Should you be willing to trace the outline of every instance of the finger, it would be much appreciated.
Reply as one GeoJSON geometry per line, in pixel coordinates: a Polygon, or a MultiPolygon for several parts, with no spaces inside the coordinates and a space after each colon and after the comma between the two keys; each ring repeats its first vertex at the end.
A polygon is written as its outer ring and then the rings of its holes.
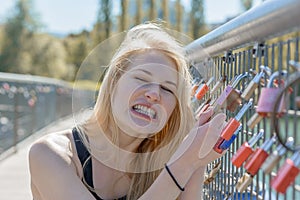
{"type": "Polygon", "coordinates": [[[210,119],[213,114],[213,110],[212,107],[209,107],[209,108],[200,114],[198,118],[199,118],[198,122],[198,126],[202,126],[204,124],[210,119]]]}
{"type": "Polygon", "coordinates": [[[198,155],[200,159],[204,157],[211,151],[218,139],[223,128],[226,117],[226,115],[222,113],[221,113],[217,115],[209,122],[204,126],[208,126],[207,134],[203,135],[206,137],[203,140],[203,144],[202,144],[198,155]]]}

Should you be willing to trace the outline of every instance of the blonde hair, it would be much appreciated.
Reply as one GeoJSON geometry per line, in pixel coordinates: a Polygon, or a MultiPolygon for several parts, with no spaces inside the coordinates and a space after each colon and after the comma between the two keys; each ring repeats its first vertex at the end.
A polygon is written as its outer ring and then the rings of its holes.
{"type": "MultiPolygon", "coordinates": [[[[158,51],[169,57],[176,65],[178,74],[177,97],[177,102],[176,106],[164,128],[158,133],[150,137],[143,140],[139,146],[136,153],[149,153],[142,156],[137,155],[131,164],[135,168],[142,173],[131,173],[131,184],[127,195],[127,199],[137,199],[147,190],[157,177],[161,171],[161,169],[174,153],[185,136],[192,127],[194,120],[190,106],[190,89],[191,78],[188,69],[188,65],[183,47],[160,26],[152,23],[148,23],[136,26],[128,31],[124,40],[110,62],[108,69],[101,85],[96,104],[93,111],[93,115],[83,124],[78,127],[89,137],[89,126],[96,123],[99,124],[103,132],[106,132],[108,129],[112,131],[111,139],[113,144],[118,145],[119,127],[115,124],[111,109],[111,94],[115,87],[117,82],[124,72],[130,61],[133,56],[146,52],[153,49],[158,51]],[[161,152],[157,150],[167,145],[168,152],[161,152]]],[[[86,140],[86,145],[89,145],[86,140]]]]}

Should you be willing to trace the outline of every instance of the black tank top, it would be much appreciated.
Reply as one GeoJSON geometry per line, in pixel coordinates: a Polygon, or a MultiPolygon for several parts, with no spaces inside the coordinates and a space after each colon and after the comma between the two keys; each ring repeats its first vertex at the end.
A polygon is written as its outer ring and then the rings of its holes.
{"type": "MultiPolygon", "coordinates": [[[[95,186],[93,186],[92,165],[92,161],[90,158],[90,154],[86,147],[83,143],[77,129],[75,128],[73,128],[72,132],[76,148],[78,156],[82,166],[83,168],[84,163],[87,162],[85,165],[85,167],[83,169],[83,175],[85,180],[88,185],[92,188],[95,186]]],[[[96,193],[92,191],[87,187],[88,189],[96,199],[97,200],[102,200],[96,193]]],[[[118,199],[119,200],[126,200],[126,196],[118,199]]]]}

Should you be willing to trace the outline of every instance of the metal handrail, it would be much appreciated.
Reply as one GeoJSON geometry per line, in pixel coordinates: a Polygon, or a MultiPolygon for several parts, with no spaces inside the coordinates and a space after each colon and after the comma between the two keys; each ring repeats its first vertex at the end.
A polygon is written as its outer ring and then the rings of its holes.
{"type": "Polygon", "coordinates": [[[71,87],[73,86],[71,84],[65,81],[57,79],[46,77],[38,76],[27,74],[20,74],[10,73],[0,72],[0,81],[8,81],[18,83],[18,82],[25,83],[36,83],[49,84],[63,86],[72,88],[71,87]]]}
{"type": "Polygon", "coordinates": [[[198,62],[205,59],[219,54],[230,49],[239,47],[252,42],[261,42],[269,38],[299,29],[300,27],[300,0],[266,0],[258,6],[254,7],[246,12],[228,22],[196,40],[192,42],[185,47],[188,57],[190,61],[198,62]]]}

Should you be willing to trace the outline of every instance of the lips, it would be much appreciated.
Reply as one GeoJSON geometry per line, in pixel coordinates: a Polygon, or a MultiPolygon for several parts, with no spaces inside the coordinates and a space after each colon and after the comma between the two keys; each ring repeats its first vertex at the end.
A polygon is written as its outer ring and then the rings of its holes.
{"type": "Polygon", "coordinates": [[[150,107],[142,104],[134,104],[136,105],[132,106],[133,111],[144,117],[148,119],[155,119],[157,114],[156,115],[156,111],[150,107]]]}

